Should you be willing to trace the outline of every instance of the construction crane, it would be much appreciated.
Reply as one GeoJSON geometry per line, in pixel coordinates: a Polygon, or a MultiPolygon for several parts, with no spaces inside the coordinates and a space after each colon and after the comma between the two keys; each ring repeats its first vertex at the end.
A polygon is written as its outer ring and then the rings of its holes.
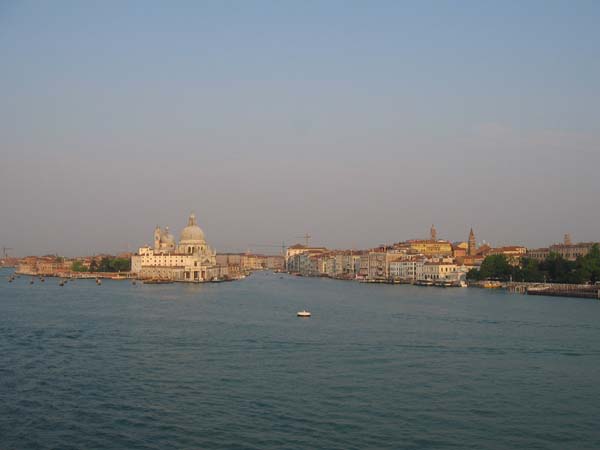
{"type": "Polygon", "coordinates": [[[3,247],[2,246],[3,256],[4,258],[8,258],[8,254],[7,251],[9,250],[13,250],[13,248],[3,247]]]}
{"type": "Polygon", "coordinates": [[[305,246],[308,247],[309,247],[309,240],[313,237],[307,233],[306,233],[302,236],[296,236],[297,238],[301,238],[305,240],[305,246]]]}

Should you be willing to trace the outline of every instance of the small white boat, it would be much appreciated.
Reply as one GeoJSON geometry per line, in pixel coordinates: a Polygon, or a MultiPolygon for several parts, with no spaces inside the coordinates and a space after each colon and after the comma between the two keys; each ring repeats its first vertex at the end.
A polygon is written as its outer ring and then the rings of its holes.
{"type": "Polygon", "coordinates": [[[306,318],[311,317],[311,312],[304,310],[302,311],[297,312],[297,316],[299,317],[306,318]]]}

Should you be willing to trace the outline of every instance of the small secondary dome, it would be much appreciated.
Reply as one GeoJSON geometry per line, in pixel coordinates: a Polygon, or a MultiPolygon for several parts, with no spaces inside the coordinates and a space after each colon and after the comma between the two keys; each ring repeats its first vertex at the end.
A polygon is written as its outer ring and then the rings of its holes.
{"type": "Polygon", "coordinates": [[[188,225],[182,230],[180,239],[180,243],[201,242],[205,242],[204,234],[201,228],[197,224],[195,214],[191,213],[188,220],[188,225]]]}

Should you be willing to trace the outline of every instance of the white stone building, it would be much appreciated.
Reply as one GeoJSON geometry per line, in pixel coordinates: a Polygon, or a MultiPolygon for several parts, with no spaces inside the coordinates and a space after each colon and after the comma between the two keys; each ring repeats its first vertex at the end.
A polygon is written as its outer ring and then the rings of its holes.
{"type": "Polygon", "coordinates": [[[414,280],[418,279],[418,275],[423,273],[424,258],[420,257],[406,257],[396,261],[390,262],[389,267],[390,277],[395,279],[406,280],[414,280]]]}
{"type": "Polygon", "coordinates": [[[459,277],[459,273],[458,266],[454,263],[438,261],[425,262],[423,269],[423,274],[421,279],[435,281],[439,280],[444,281],[457,281],[459,277]]]}
{"type": "Polygon", "coordinates": [[[166,226],[165,231],[157,227],[154,233],[154,247],[147,246],[139,248],[138,252],[132,256],[131,271],[141,278],[151,279],[153,278],[192,282],[203,282],[227,276],[227,268],[216,264],[216,253],[208,246],[202,230],[197,224],[195,215],[192,213],[189,217],[187,226],[182,230],[179,243],[176,243],[175,239],[166,226]]]}

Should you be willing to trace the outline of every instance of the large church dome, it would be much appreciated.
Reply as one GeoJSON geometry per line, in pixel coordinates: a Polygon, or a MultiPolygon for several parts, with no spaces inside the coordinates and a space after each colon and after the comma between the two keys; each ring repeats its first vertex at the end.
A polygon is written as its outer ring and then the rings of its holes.
{"type": "Polygon", "coordinates": [[[204,243],[205,241],[204,234],[201,228],[197,224],[195,215],[192,213],[189,217],[188,221],[188,225],[182,230],[180,238],[180,243],[204,243]]]}

